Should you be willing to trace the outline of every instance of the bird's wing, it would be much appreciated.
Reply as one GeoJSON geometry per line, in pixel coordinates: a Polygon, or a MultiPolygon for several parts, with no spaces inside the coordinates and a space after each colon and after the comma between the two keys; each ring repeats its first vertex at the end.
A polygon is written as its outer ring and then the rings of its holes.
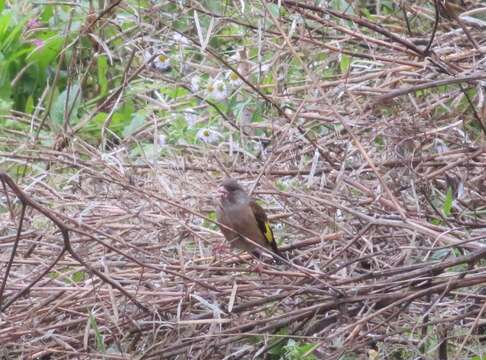
{"type": "Polygon", "coordinates": [[[250,206],[257,222],[259,230],[261,231],[265,239],[275,253],[280,254],[275,240],[274,235],[267,217],[265,212],[261,206],[257,204],[253,199],[250,203],[250,206]]]}

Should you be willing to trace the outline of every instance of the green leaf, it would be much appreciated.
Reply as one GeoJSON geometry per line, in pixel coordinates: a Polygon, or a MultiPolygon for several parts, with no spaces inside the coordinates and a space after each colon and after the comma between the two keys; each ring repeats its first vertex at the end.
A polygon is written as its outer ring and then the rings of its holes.
{"type": "Polygon", "coordinates": [[[46,32],[46,33],[38,35],[38,39],[43,41],[44,43],[41,47],[36,47],[32,53],[27,57],[27,60],[38,64],[41,69],[45,69],[53,60],[57,58],[63,43],[63,39],[59,36],[50,32],[46,32]]]}
{"type": "Polygon", "coordinates": [[[377,145],[382,146],[384,145],[384,141],[382,136],[381,135],[377,135],[374,140],[374,143],[377,145]]]}
{"type": "Polygon", "coordinates": [[[394,10],[394,6],[393,1],[387,0],[381,2],[381,10],[383,14],[393,14],[394,10]]]}
{"type": "MultiPolygon", "coordinates": [[[[109,129],[115,133],[120,137],[124,129],[129,123],[132,115],[128,116],[122,112],[116,112],[112,117],[109,127],[109,129]]],[[[105,119],[107,115],[105,112],[105,119]]]]}
{"type": "Polygon", "coordinates": [[[13,106],[13,102],[12,101],[7,99],[2,99],[4,98],[0,97],[0,115],[8,114],[13,106]]]}
{"type": "MultiPolygon", "coordinates": [[[[212,222],[205,219],[204,218],[202,226],[209,229],[216,230],[218,226],[213,222],[212,222]]],[[[213,221],[216,221],[217,219],[217,215],[215,211],[211,211],[205,216],[209,219],[213,221]]]]}
{"type": "Polygon", "coordinates": [[[4,0],[0,0],[0,12],[1,12],[3,11],[5,6],[5,2],[4,0]]]}
{"type": "Polygon", "coordinates": [[[337,11],[343,12],[346,14],[348,14],[353,15],[354,13],[353,8],[348,1],[344,0],[332,0],[329,5],[331,8],[337,11]]]}
{"type": "Polygon", "coordinates": [[[91,120],[81,131],[81,133],[86,134],[93,136],[97,135],[101,130],[101,128],[106,119],[108,115],[106,112],[98,112],[91,120]]]}
{"type": "Polygon", "coordinates": [[[372,19],[373,15],[371,13],[368,8],[364,7],[360,9],[363,16],[367,18],[368,19],[372,19]]]}
{"type": "Polygon", "coordinates": [[[169,143],[173,144],[177,143],[181,139],[185,139],[191,142],[195,140],[195,134],[196,130],[188,134],[188,125],[185,119],[181,117],[176,117],[170,124],[168,131],[168,139],[167,139],[169,143]],[[189,137],[185,136],[189,134],[189,137]]]}
{"type": "Polygon", "coordinates": [[[350,65],[350,58],[348,55],[344,54],[341,57],[340,65],[340,69],[342,73],[346,73],[349,69],[350,65]]]}
{"type": "Polygon", "coordinates": [[[441,250],[437,250],[433,251],[430,258],[436,261],[445,259],[450,253],[450,249],[439,249],[441,250]]]}
{"type": "Polygon", "coordinates": [[[52,271],[48,273],[47,276],[52,279],[57,279],[60,275],[61,274],[57,271],[52,271]]]}
{"type": "Polygon", "coordinates": [[[134,113],[131,119],[131,121],[128,126],[125,127],[122,134],[124,138],[126,138],[134,133],[144,124],[146,116],[146,114],[138,112],[140,113],[134,113]]]}
{"type": "Polygon", "coordinates": [[[9,209],[7,207],[0,204],[0,214],[5,214],[9,212],[9,209]]]}
{"type": "Polygon", "coordinates": [[[102,56],[98,57],[97,62],[98,76],[98,80],[100,91],[100,96],[105,97],[108,92],[108,83],[107,79],[106,74],[108,70],[108,64],[106,56],[102,56]]]}
{"type": "Polygon", "coordinates": [[[54,14],[54,6],[52,5],[43,5],[43,10],[40,16],[40,20],[43,22],[48,22],[54,14]]]}
{"type": "Polygon", "coordinates": [[[451,187],[448,187],[448,189],[445,200],[444,201],[443,207],[443,211],[446,217],[450,216],[453,203],[453,195],[451,187]]]}
{"type": "Polygon", "coordinates": [[[293,339],[289,339],[286,346],[284,347],[286,352],[284,358],[291,360],[313,360],[317,358],[310,353],[319,345],[308,343],[303,343],[297,342],[293,339]]]}
{"type": "Polygon", "coordinates": [[[273,17],[278,18],[279,18],[280,14],[281,6],[280,6],[277,4],[269,3],[267,6],[268,9],[273,16],[273,17]]]}
{"type": "Polygon", "coordinates": [[[87,276],[86,272],[82,271],[78,271],[74,273],[73,273],[71,277],[71,280],[75,283],[79,283],[83,282],[86,278],[87,276]]]}
{"type": "Polygon", "coordinates": [[[169,98],[176,99],[176,98],[185,96],[191,93],[190,92],[190,91],[185,88],[181,87],[169,88],[171,87],[165,87],[160,89],[160,93],[163,94],[167,95],[169,98]]]}
{"type": "Polygon", "coordinates": [[[15,45],[15,47],[18,47],[18,43],[14,43],[18,41],[19,41],[22,32],[26,23],[26,20],[22,20],[13,28],[9,29],[9,32],[3,44],[4,48],[7,46],[15,45]]]}
{"type": "Polygon", "coordinates": [[[132,101],[126,101],[120,110],[115,113],[112,118],[109,127],[109,129],[121,137],[124,130],[130,123],[135,110],[132,101]]]}
{"type": "Polygon", "coordinates": [[[3,53],[5,51],[4,46],[3,44],[5,39],[9,32],[7,30],[9,27],[11,21],[11,17],[10,14],[5,14],[0,17],[0,45],[1,43],[0,49],[3,53]]]}
{"type": "Polygon", "coordinates": [[[443,222],[439,219],[436,218],[432,219],[431,219],[430,223],[434,225],[441,225],[442,223],[443,222]]]}
{"type": "Polygon", "coordinates": [[[104,343],[104,339],[99,330],[97,326],[96,320],[94,316],[90,313],[89,318],[90,327],[92,328],[95,333],[96,345],[97,350],[103,353],[107,350],[104,343]]]}
{"type": "Polygon", "coordinates": [[[34,109],[34,101],[32,96],[33,95],[29,96],[26,102],[25,107],[25,113],[30,114],[32,114],[34,109]]]}
{"type": "Polygon", "coordinates": [[[131,154],[132,156],[137,155],[142,153],[146,160],[151,161],[155,161],[159,159],[160,155],[160,147],[152,143],[145,143],[138,146],[137,147],[138,151],[132,151],[131,154]]]}
{"type": "Polygon", "coordinates": [[[61,127],[65,120],[72,124],[76,122],[78,113],[78,109],[81,101],[81,89],[79,84],[73,84],[70,88],[66,88],[54,101],[50,112],[50,116],[54,126],[61,127]]]}

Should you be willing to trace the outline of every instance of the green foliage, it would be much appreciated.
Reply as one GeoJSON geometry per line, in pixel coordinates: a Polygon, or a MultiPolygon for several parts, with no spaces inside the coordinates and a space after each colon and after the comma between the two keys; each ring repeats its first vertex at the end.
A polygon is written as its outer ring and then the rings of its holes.
{"type": "Polygon", "coordinates": [[[443,212],[446,217],[450,216],[453,204],[453,192],[451,187],[448,187],[448,188],[444,202],[443,207],[443,212]]]}
{"type": "Polygon", "coordinates": [[[264,75],[261,81],[261,85],[263,85],[263,86],[260,90],[264,93],[267,94],[271,94],[272,92],[272,86],[264,86],[265,85],[271,85],[275,83],[274,77],[272,72],[268,72],[268,73],[264,75]]]}
{"type": "Polygon", "coordinates": [[[48,273],[47,276],[52,279],[57,279],[60,275],[61,274],[57,271],[52,271],[48,273]]]}
{"type": "Polygon", "coordinates": [[[57,271],[52,271],[48,273],[48,276],[52,279],[58,279],[61,277],[63,282],[67,284],[78,284],[83,282],[88,278],[88,274],[83,270],[73,272],[69,277],[69,273],[73,270],[71,267],[67,267],[57,271]]]}
{"type": "Polygon", "coordinates": [[[46,4],[42,9],[42,11],[39,18],[43,22],[47,22],[53,17],[54,13],[54,5],[52,5],[46,4]]]}
{"type": "Polygon", "coordinates": [[[391,351],[390,352],[390,356],[386,358],[392,360],[411,359],[415,359],[414,355],[418,355],[413,351],[409,349],[399,348],[400,349],[395,349],[391,351]]]}
{"type": "Polygon", "coordinates": [[[384,140],[383,136],[379,135],[377,135],[374,139],[374,143],[379,146],[382,147],[384,144],[384,140]]]}
{"type": "Polygon", "coordinates": [[[21,31],[24,26],[26,21],[24,20],[15,25],[12,13],[4,9],[0,15],[0,100],[2,100],[4,108],[9,102],[11,105],[13,89],[11,82],[17,73],[25,64],[25,58],[31,46],[22,42],[21,35],[21,31]]]}
{"type": "Polygon", "coordinates": [[[86,126],[84,126],[80,133],[80,135],[87,139],[96,137],[99,133],[104,123],[107,118],[108,114],[104,112],[100,112],[96,114],[86,126]]]}
{"type": "Polygon", "coordinates": [[[76,284],[79,283],[81,283],[86,280],[87,276],[87,273],[84,271],[78,271],[74,273],[73,273],[71,277],[72,282],[76,284]]]}
{"type": "Polygon", "coordinates": [[[368,8],[364,7],[361,10],[361,14],[368,19],[371,20],[373,19],[373,16],[371,12],[368,8]]]}
{"type": "Polygon", "coordinates": [[[99,90],[99,95],[103,97],[107,95],[108,91],[108,79],[107,81],[108,62],[106,56],[98,56],[97,61],[98,80],[99,90]]]}
{"type": "Polygon", "coordinates": [[[443,222],[439,219],[436,218],[432,219],[431,219],[430,223],[434,225],[441,225],[442,223],[443,222]]]}
{"type": "Polygon", "coordinates": [[[169,98],[174,100],[181,97],[187,96],[190,92],[186,88],[182,87],[164,87],[159,90],[161,94],[165,95],[169,98]]]}
{"type": "Polygon", "coordinates": [[[185,119],[181,116],[176,116],[174,120],[171,121],[168,127],[168,144],[174,144],[183,143],[192,144],[196,142],[197,127],[190,127],[185,119]]]}
{"type": "Polygon", "coordinates": [[[334,10],[346,13],[351,15],[354,14],[353,8],[348,1],[344,0],[332,0],[329,2],[329,6],[334,10]]]}
{"type": "Polygon", "coordinates": [[[28,114],[32,114],[34,110],[34,99],[32,95],[30,95],[27,99],[25,106],[25,107],[24,111],[28,114]]]}
{"type": "Polygon", "coordinates": [[[340,64],[339,62],[341,72],[344,73],[345,73],[349,70],[350,64],[350,58],[348,55],[344,54],[342,54],[340,64]]]}
{"type": "MultiPolygon", "coordinates": [[[[2,99],[0,96],[0,116],[8,114],[14,102],[8,99],[2,99]]],[[[0,120],[0,124],[2,124],[2,120],[0,120]]]]}
{"type": "MultiPolygon", "coordinates": [[[[201,0],[196,6],[206,10],[197,13],[202,37],[209,35],[209,48],[240,71],[242,60],[232,56],[241,54],[243,48],[251,71],[241,71],[243,75],[278,106],[287,108],[291,123],[248,85],[235,85],[238,81],[225,65],[191,42],[178,42],[173,36],[179,31],[192,39],[199,40],[194,8],[187,1],[157,2],[146,0],[127,0],[99,18],[92,30],[85,27],[89,4],[98,15],[109,1],[36,2],[0,0],[0,115],[10,114],[12,108],[37,116],[0,117],[0,130],[21,130],[29,141],[34,140],[30,127],[49,115],[33,149],[20,143],[18,157],[7,164],[8,171],[39,175],[23,178],[40,186],[58,170],[70,184],[54,186],[54,194],[68,197],[69,207],[61,207],[73,215],[78,205],[69,194],[81,194],[100,184],[84,180],[86,164],[71,162],[58,165],[53,161],[58,157],[45,149],[34,155],[37,145],[52,149],[58,130],[65,125],[86,124],[74,136],[68,156],[83,155],[83,160],[106,150],[98,148],[102,131],[109,140],[112,135],[121,139],[123,146],[113,150],[120,164],[135,185],[151,173],[137,167],[153,160],[163,160],[154,169],[174,163],[174,154],[191,164],[193,159],[214,159],[230,171],[250,164],[247,174],[255,174],[268,159],[267,180],[274,180],[279,191],[306,190],[309,186],[305,176],[278,176],[273,173],[312,165],[312,146],[295,127],[320,144],[329,144],[329,156],[320,160],[319,168],[334,169],[343,158],[342,171],[348,172],[355,148],[350,135],[358,136],[372,156],[381,155],[377,164],[387,172],[386,159],[393,149],[402,150],[400,137],[417,138],[412,153],[399,151],[405,161],[416,154],[427,158],[434,149],[428,146],[433,136],[443,136],[444,141],[453,143],[453,150],[466,146],[470,138],[482,135],[464,96],[442,96],[449,93],[458,94],[457,84],[416,91],[417,104],[403,96],[381,105],[382,118],[367,106],[372,98],[420,80],[416,75],[437,75],[426,71],[436,65],[402,51],[365,40],[361,35],[383,40],[387,37],[363,26],[335,17],[307,11],[337,25],[327,26],[279,3],[201,0]],[[170,61],[172,70],[163,72],[155,66],[141,67],[148,55],[161,51],[170,61]],[[344,52],[367,54],[372,59],[356,61],[344,52]],[[450,120],[464,119],[464,128],[450,129],[450,120]],[[222,96],[211,96],[208,87],[217,82],[222,96]],[[213,142],[200,139],[214,131],[221,139],[213,142]],[[353,134],[343,130],[341,116],[354,128],[353,134]],[[263,148],[259,142],[261,136],[271,139],[269,146],[263,148]],[[339,26],[347,27],[359,37],[340,31],[339,26]],[[240,127],[241,132],[228,125],[226,118],[240,127]],[[79,137],[97,147],[86,147],[79,137]],[[201,84],[192,84],[192,76],[201,80],[201,84]],[[344,150],[349,144],[351,153],[346,158],[344,150]],[[48,159],[37,166],[35,158],[48,159]],[[375,54],[389,58],[384,63],[375,54]],[[206,158],[208,148],[216,153],[206,158]],[[289,45],[284,34],[292,34],[289,45]],[[337,51],[321,45],[338,46],[337,51]],[[31,20],[36,20],[40,26],[32,26],[31,20]],[[276,25],[268,13],[279,20],[276,25]],[[152,138],[164,134],[164,139],[152,138]],[[29,166],[24,167],[28,155],[29,166]]],[[[403,17],[391,19],[385,15],[398,11],[395,0],[368,1],[331,0],[314,4],[348,14],[365,17],[396,34],[406,26],[403,17]]],[[[316,359],[314,341],[290,337],[285,329],[271,339],[270,359],[316,359]]],[[[362,202],[363,193],[351,186],[345,193],[332,191],[336,199],[364,212],[380,212],[375,203],[362,202]]],[[[89,274],[76,266],[49,272],[49,277],[72,286],[85,282],[89,274]]],[[[94,311],[88,317],[91,343],[101,352],[106,352],[104,327],[98,328],[94,311]]],[[[434,198],[434,205],[453,223],[454,192],[450,189],[434,198]]],[[[281,302],[276,301],[252,313],[254,320],[283,311],[281,302]]],[[[279,245],[288,235],[290,244],[297,231],[272,223],[279,245]]],[[[319,224],[306,217],[308,204],[297,199],[303,214],[303,226],[320,232],[319,224]]],[[[459,255],[457,248],[432,251],[431,259],[436,261],[459,255]]],[[[196,223],[207,229],[217,230],[216,213],[211,211],[205,220],[196,223]]],[[[295,306],[311,304],[320,294],[305,293],[296,297],[295,306]]],[[[414,15],[410,19],[414,33],[423,30],[414,24],[433,23],[431,17],[414,15]]],[[[135,345],[137,349],[149,349],[159,336],[135,345]]],[[[368,185],[372,185],[372,175],[352,172],[368,185]]],[[[427,14],[433,14],[432,2],[418,5],[427,14]]],[[[102,201],[112,201],[112,194],[119,186],[114,184],[102,201]]],[[[472,86],[468,92],[476,104],[480,95],[472,86]]],[[[424,164],[434,169],[443,161],[442,157],[424,164]]],[[[403,358],[411,358],[414,350],[394,353],[403,358]]],[[[105,157],[93,156],[95,172],[105,157]]],[[[466,208],[461,214],[467,222],[473,209],[466,208]]],[[[340,359],[357,359],[360,354],[348,353],[340,359]]],[[[466,270],[466,264],[447,270],[457,272],[466,270]]],[[[431,337],[426,347],[433,349],[437,340],[431,337]]],[[[0,146],[6,154],[9,142],[5,141],[0,146]]],[[[466,61],[461,57],[458,64],[466,70],[466,61]]],[[[224,174],[218,170],[208,176],[219,177],[224,174]]],[[[398,36],[416,38],[405,31],[398,36]]],[[[261,345],[263,338],[254,336],[253,340],[261,345]]],[[[429,220],[435,224],[442,224],[442,219],[429,220]]],[[[0,203],[0,212],[7,212],[7,208],[0,203]]],[[[484,215],[474,209],[476,219],[484,215]]],[[[243,299],[245,293],[239,292],[237,297],[243,299]]],[[[197,250],[192,242],[187,248],[197,250]]]]}
{"type": "Polygon", "coordinates": [[[126,100],[120,110],[113,115],[109,129],[122,138],[124,130],[127,126],[130,126],[135,110],[134,104],[130,101],[126,100]]]}
{"type": "Polygon", "coordinates": [[[278,18],[281,14],[284,15],[284,9],[280,6],[277,4],[269,3],[267,7],[270,12],[273,16],[273,17],[278,18]],[[282,14],[281,12],[282,10],[282,14]]]}
{"type": "Polygon", "coordinates": [[[96,320],[92,313],[90,313],[89,318],[89,323],[92,330],[94,331],[95,335],[96,343],[96,347],[99,352],[103,353],[106,351],[106,347],[104,342],[104,338],[98,328],[96,320]]]}
{"type": "MultiPolygon", "coordinates": [[[[135,116],[134,111],[134,105],[130,100],[126,99],[120,109],[113,114],[108,124],[107,128],[117,136],[123,138],[130,135],[139,128],[140,122],[140,117],[143,113],[139,113],[137,119],[134,119],[135,116]]],[[[82,137],[88,140],[96,140],[99,138],[103,124],[107,121],[109,113],[104,112],[98,112],[91,120],[88,124],[81,129],[80,134],[82,137]]]]}
{"type": "MultiPolygon", "coordinates": [[[[443,200],[441,205],[443,214],[445,217],[449,217],[451,215],[454,201],[453,191],[451,187],[448,187],[448,189],[444,199],[443,200]]],[[[435,225],[440,225],[443,223],[442,219],[436,218],[435,218],[431,220],[431,223],[435,225]]],[[[440,201],[439,199],[435,199],[434,203],[439,203],[440,201]]]]}
{"type": "Polygon", "coordinates": [[[382,14],[388,15],[389,14],[393,14],[395,10],[395,8],[393,0],[381,0],[380,3],[381,9],[380,9],[382,14]]]}
{"type": "Polygon", "coordinates": [[[445,259],[450,254],[451,250],[449,249],[440,249],[432,252],[431,257],[430,255],[431,260],[433,260],[437,261],[445,259]]]}
{"type": "MultiPolygon", "coordinates": [[[[269,351],[270,359],[275,360],[314,360],[318,358],[312,354],[313,350],[317,348],[319,344],[306,343],[298,342],[293,339],[288,339],[286,343],[281,341],[269,351]]],[[[278,339],[273,342],[281,340],[281,338],[276,338],[278,339]]]]}
{"type": "Polygon", "coordinates": [[[275,185],[279,191],[287,191],[289,188],[290,184],[286,182],[283,182],[279,177],[275,183],[275,185]]]}
{"type": "Polygon", "coordinates": [[[135,112],[132,116],[130,123],[124,128],[122,134],[124,139],[125,138],[126,138],[133,134],[142,127],[145,122],[145,120],[147,115],[144,110],[136,113],[135,112]]]}
{"type": "Polygon", "coordinates": [[[464,272],[468,270],[468,265],[466,264],[462,264],[452,267],[448,268],[447,271],[447,272],[452,273],[460,273],[464,272]]]}
{"type": "MultiPolygon", "coordinates": [[[[271,360],[313,360],[318,359],[312,353],[320,344],[315,344],[297,341],[291,338],[285,338],[288,333],[288,328],[281,328],[275,335],[281,335],[271,339],[271,347],[268,353],[271,360]]],[[[260,335],[251,338],[251,342],[258,343],[262,340],[260,335]]]]}
{"type": "MultiPolygon", "coordinates": [[[[38,22],[32,14],[25,14],[15,13],[13,9],[5,8],[4,1],[0,7],[0,100],[5,104],[10,102],[10,107],[23,111],[26,107],[27,99],[31,98],[29,108],[32,108],[32,104],[38,98],[45,87],[48,73],[48,67],[52,65],[58,56],[62,43],[62,39],[55,30],[41,30],[36,28],[38,22]]],[[[50,14],[44,10],[43,18],[48,19],[50,14]]]]}
{"type": "Polygon", "coordinates": [[[290,360],[312,360],[317,359],[312,353],[313,350],[317,348],[319,344],[304,343],[300,343],[290,339],[285,347],[286,352],[284,358],[290,360]]]}
{"type": "MultiPolygon", "coordinates": [[[[458,112],[467,111],[471,106],[466,96],[462,96],[461,100],[460,101],[457,106],[457,110],[458,112]]],[[[477,89],[473,87],[466,91],[467,96],[468,94],[469,99],[473,99],[476,98],[477,94],[477,89]]]]}
{"type": "Polygon", "coordinates": [[[205,219],[203,221],[203,227],[214,230],[217,230],[218,226],[213,222],[217,220],[217,216],[215,211],[211,211],[205,216],[209,219],[213,221],[209,221],[205,219]]]}
{"type": "Polygon", "coordinates": [[[61,47],[63,43],[63,39],[56,33],[49,31],[43,31],[36,34],[36,40],[42,42],[43,45],[37,47],[27,56],[26,60],[33,65],[40,71],[44,72],[50,64],[54,62],[59,54],[61,47]]]}
{"type": "Polygon", "coordinates": [[[69,87],[68,87],[56,97],[53,103],[50,113],[50,117],[54,128],[59,128],[66,122],[72,125],[78,122],[78,112],[81,101],[82,95],[81,88],[79,84],[75,84],[69,87]]]}

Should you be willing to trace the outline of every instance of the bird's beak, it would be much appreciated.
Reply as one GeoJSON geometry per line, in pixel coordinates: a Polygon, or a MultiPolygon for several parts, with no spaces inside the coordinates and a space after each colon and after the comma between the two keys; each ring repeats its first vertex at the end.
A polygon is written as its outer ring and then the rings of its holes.
{"type": "Polygon", "coordinates": [[[228,195],[228,191],[223,187],[219,187],[217,190],[218,196],[221,198],[223,198],[227,196],[228,195]]]}

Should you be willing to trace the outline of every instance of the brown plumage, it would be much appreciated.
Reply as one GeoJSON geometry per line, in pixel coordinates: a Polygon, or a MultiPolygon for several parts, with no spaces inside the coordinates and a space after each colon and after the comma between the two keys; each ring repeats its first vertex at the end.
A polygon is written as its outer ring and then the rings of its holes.
{"type": "Polygon", "coordinates": [[[246,192],[236,180],[229,178],[223,181],[218,191],[220,195],[220,202],[217,211],[217,220],[221,224],[220,228],[223,234],[232,247],[251,252],[258,252],[255,245],[244,239],[247,238],[277,254],[280,255],[273,233],[264,210],[254,200],[250,198],[246,192]]]}

